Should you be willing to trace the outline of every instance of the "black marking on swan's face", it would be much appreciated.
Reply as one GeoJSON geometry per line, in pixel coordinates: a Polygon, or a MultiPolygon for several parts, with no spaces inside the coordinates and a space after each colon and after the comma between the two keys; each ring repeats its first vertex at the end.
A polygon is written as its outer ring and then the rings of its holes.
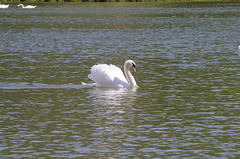
{"type": "Polygon", "coordinates": [[[136,73],[136,67],[135,63],[132,63],[132,68],[136,73]]]}

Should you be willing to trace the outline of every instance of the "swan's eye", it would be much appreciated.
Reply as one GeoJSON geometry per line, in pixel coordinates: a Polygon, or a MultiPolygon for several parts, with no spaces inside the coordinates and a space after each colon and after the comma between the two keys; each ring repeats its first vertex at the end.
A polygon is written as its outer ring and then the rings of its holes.
{"type": "Polygon", "coordinates": [[[132,67],[136,68],[135,67],[137,66],[133,63],[132,62],[132,67]]]}

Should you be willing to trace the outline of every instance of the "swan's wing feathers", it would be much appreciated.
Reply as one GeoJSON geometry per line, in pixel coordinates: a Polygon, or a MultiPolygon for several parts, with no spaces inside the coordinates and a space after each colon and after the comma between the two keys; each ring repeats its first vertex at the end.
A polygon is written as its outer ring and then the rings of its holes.
{"type": "Polygon", "coordinates": [[[116,82],[116,78],[117,79],[118,79],[117,81],[122,81],[124,83],[126,82],[127,84],[127,81],[123,73],[120,68],[117,67],[113,65],[101,64],[97,64],[99,65],[94,65],[91,69],[91,74],[88,75],[88,79],[89,78],[94,81],[100,85],[104,86],[106,85],[110,86],[114,85],[118,85],[119,83],[116,82]]]}
{"type": "Polygon", "coordinates": [[[119,78],[118,79],[128,82],[127,81],[122,71],[119,67],[117,67],[114,65],[109,65],[109,72],[108,73],[111,78],[112,82],[115,78],[119,78]]]}
{"type": "Polygon", "coordinates": [[[108,80],[110,83],[111,79],[111,76],[110,78],[108,71],[109,73],[108,65],[104,64],[97,64],[99,65],[94,65],[91,69],[91,73],[88,77],[94,81],[100,84],[101,83],[108,83],[108,80]]]}

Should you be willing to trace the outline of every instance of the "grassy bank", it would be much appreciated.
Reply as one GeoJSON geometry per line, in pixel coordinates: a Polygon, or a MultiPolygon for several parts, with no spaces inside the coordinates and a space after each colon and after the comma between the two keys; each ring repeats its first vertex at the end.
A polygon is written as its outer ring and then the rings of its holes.
{"type": "Polygon", "coordinates": [[[171,3],[177,3],[197,2],[240,2],[240,0],[0,0],[0,3],[7,3],[24,2],[28,3],[35,2],[33,3],[42,2],[154,2],[171,3]]]}

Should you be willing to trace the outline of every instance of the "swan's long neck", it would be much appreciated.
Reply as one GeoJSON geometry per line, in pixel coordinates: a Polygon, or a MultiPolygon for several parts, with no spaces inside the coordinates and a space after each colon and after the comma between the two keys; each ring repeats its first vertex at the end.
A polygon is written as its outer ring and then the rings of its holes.
{"type": "Polygon", "coordinates": [[[124,66],[124,72],[127,79],[127,80],[131,86],[137,86],[136,82],[130,71],[130,68],[125,65],[124,66]]]}
{"type": "Polygon", "coordinates": [[[238,47],[238,54],[240,57],[240,44],[238,47]]]}
{"type": "Polygon", "coordinates": [[[25,8],[23,4],[19,4],[18,6],[24,8],[25,8]]]}

